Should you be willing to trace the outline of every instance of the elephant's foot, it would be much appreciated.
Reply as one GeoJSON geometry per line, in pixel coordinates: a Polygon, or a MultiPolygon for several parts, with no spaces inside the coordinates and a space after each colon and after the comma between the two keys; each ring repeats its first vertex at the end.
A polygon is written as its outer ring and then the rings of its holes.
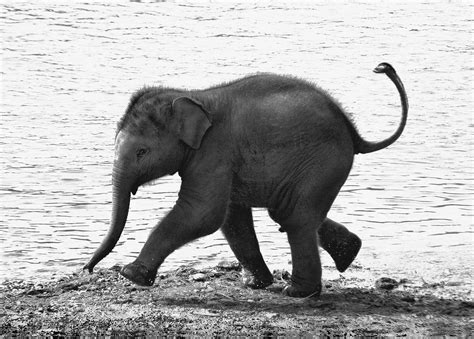
{"type": "Polygon", "coordinates": [[[152,286],[155,280],[156,276],[156,271],[150,271],[146,266],[139,262],[135,261],[135,262],[125,265],[120,272],[121,275],[138,285],[143,286],[152,286]]]}
{"type": "Polygon", "coordinates": [[[264,274],[253,274],[249,271],[245,269],[243,269],[242,273],[242,277],[244,285],[247,287],[254,289],[262,289],[272,284],[273,282],[273,277],[271,273],[269,271],[264,274]]]}
{"type": "Polygon", "coordinates": [[[337,244],[332,250],[328,252],[333,259],[339,272],[344,272],[351,264],[356,257],[361,247],[361,240],[356,234],[350,233],[344,240],[344,241],[337,244]]]}
{"type": "Polygon", "coordinates": [[[312,288],[305,287],[301,287],[293,284],[292,285],[286,286],[282,291],[283,294],[291,297],[302,298],[308,297],[312,297],[316,298],[320,296],[322,287],[321,288],[321,284],[318,284],[312,288]]]}
{"type": "Polygon", "coordinates": [[[351,264],[357,255],[361,247],[361,240],[357,235],[349,231],[345,226],[330,219],[326,218],[318,230],[320,246],[324,248],[328,252],[335,262],[337,268],[340,272],[344,272],[351,264]]]}
{"type": "Polygon", "coordinates": [[[304,272],[304,274],[299,274],[295,272],[291,277],[291,281],[289,285],[285,287],[282,291],[283,294],[292,297],[300,298],[309,297],[319,297],[321,293],[322,287],[321,279],[314,275],[304,272]]]}

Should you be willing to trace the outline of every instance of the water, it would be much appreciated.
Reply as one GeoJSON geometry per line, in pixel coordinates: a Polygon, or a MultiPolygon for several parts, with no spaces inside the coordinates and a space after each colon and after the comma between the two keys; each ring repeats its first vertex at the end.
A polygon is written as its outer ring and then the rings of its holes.
{"type": "MultiPolygon", "coordinates": [[[[378,140],[392,134],[400,118],[399,98],[392,83],[385,77],[370,71],[381,61],[392,62],[405,83],[410,103],[408,126],[400,140],[389,149],[356,158],[352,173],[330,212],[330,217],[343,223],[363,239],[363,248],[356,263],[366,269],[390,275],[465,283],[471,283],[473,260],[472,218],[473,214],[472,63],[472,6],[467,3],[442,1],[413,4],[395,4],[391,2],[272,4],[234,4],[202,2],[193,5],[177,2],[139,3],[121,1],[117,3],[54,3],[46,4],[19,2],[2,5],[2,48],[1,163],[0,279],[22,278],[42,279],[80,269],[100,243],[107,230],[111,205],[111,171],[116,123],[124,111],[131,93],[145,84],[201,88],[259,71],[268,71],[299,76],[315,82],[327,89],[353,114],[361,132],[367,139],[378,140]]],[[[132,202],[128,223],[116,249],[98,265],[104,267],[128,263],[137,255],[153,225],[173,206],[179,187],[179,177],[167,177],[139,190],[132,202]]],[[[217,232],[175,251],[164,263],[163,271],[186,263],[212,264],[233,256],[221,234],[217,232]]],[[[287,267],[290,258],[288,242],[262,209],[256,209],[254,215],[262,251],[271,269],[287,267]]],[[[334,266],[327,254],[322,253],[323,265],[334,266]]]]}

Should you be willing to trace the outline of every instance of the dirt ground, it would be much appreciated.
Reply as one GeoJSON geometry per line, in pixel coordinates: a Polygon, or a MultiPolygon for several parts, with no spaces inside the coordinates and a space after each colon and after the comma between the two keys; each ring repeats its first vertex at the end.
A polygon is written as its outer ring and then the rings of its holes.
{"type": "Polygon", "coordinates": [[[234,263],[223,263],[214,268],[202,269],[182,267],[174,272],[162,274],[151,288],[139,288],[121,277],[117,266],[107,269],[98,269],[94,274],[78,273],[57,280],[42,284],[16,280],[4,282],[0,287],[1,306],[0,336],[5,337],[28,335],[58,337],[73,335],[98,336],[139,336],[154,335],[191,336],[229,336],[233,335],[269,337],[286,336],[388,336],[445,336],[472,337],[473,309],[470,292],[454,293],[456,287],[439,284],[415,284],[407,280],[379,279],[369,287],[355,275],[351,278],[341,276],[336,279],[323,281],[323,292],[320,298],[295,299],[283,296],[280,292],[289,276],[287,272],[275,272],[276,283],[264,290],[251,290],[242,286],[239,266],[234,263]]]}

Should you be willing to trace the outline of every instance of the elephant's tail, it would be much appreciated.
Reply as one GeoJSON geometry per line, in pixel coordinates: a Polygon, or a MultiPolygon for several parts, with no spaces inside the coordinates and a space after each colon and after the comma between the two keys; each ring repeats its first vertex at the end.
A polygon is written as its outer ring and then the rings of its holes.
{"type": "Polygon", "coordinates": [[[394,68],[389,63],[380,63],[373,71],[377,73],[385,73],[390,78],[397,88],[400,95],[402,110],[402,116],[401,121],[395,133],[386,139],[378,142],[373,142],[367,141],[361,137],[359,133],[356,131],[354,126],[351,126],[353,129],[352,133],[354,141],[354,153],[356,154],[360,153],[363,154],[377,151],[387,147],[396,141],[401,135],[405,127],[407,121],[408,107],[408,101],[404,86],[401,80],[398,76],[394,68]]]}

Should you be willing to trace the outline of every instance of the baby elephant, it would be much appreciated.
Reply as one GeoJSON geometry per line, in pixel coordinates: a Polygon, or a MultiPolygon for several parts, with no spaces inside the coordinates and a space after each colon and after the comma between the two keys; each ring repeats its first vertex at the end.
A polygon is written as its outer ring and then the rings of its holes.
{"type": "Polygon", "coordinates": [[[325,217],[349,174],[355,154],[373,152],[387,147],[398,139],[406,125],[408,106],[405,90],[393,67],[386,63],[382,63],[375,68],[375,73],[385,73],[395,85],[401,97],[402,120],[393,136],[379,142],[368,142],[361,137],[353,123],[337,102],[314,84],[292,77],[269,74],[257,74],[204,90],[187,90],[159,87],[144,88],[135,93],[118,125],[113,172],[113,209],[109,232],[84,269],[92,271],[95,265],[114,248],[122,232],[127,219],[131,193],[136,194],[138,187],[152,180],[178,172],[182,180],[179,197],[174,207],[154,228],[136,260],[122,268],[121,274],[137,284],[149,286],[153,284],[159,267],[168,255],[186,243],[221,229],[237,258],[244,268],[245,284],[253,288],[263,288],[273,283],[272,275],[262,257],[256,237],[251,211],[251,207],[266,207],[271,217],[287,235],[291,250],[292,266],[291,284],[284,289],[285,294],[296,297],[319,295],[321,288],[321,267],[318,245],[330,253],[340,271],[344,271],[357,255],[361,245],[360,239],[341,225],[325,217]]]}

